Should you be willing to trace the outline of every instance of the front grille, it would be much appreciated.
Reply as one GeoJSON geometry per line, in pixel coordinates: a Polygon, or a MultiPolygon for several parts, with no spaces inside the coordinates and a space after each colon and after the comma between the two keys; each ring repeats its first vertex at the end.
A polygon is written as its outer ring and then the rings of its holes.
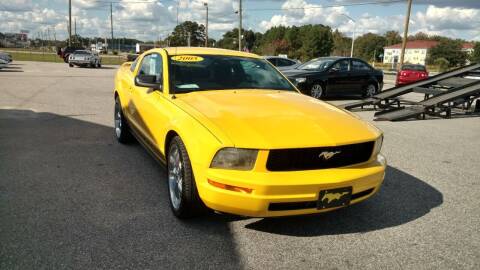
{"type": "Polygon", "coordinates": [[[374,146],[374,142],[365,142],[365,143],[328,147],[303,148],[293,149],[280,149],[270,150],[266,166],[269,171],[292,171],[309,170],[333,168],[347,166],[368,161],[372,154],[374,146]],[[332,156],[328,158],[331,154],[332,156]]]}

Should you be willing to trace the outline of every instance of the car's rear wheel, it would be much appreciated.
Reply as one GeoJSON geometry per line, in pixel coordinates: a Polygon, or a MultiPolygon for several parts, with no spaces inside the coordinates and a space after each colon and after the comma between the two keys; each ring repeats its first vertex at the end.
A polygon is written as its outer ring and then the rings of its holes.
{"type": "Polygon", "coordinates": [[[115,98],[114,119],[115,131],[115,135],[117,139],[120,143],[128,143],[132,141],[133,140],[133,136],[130,132],[128,124],[123,114],[118,96],[115,98]]]}
{"type": "Polygon", "coordinates": [[[316,83],[312,85],[311,90],[311,96],[318,99],[323,98],[325,94],[325,90],[322,84],[318,83],[316,83]]]}
{"type": "Polygon", "coordinates": [[[180,218],[186,218],[199,215],[206,212],[206,207],[201,200],[198,193],[189,157],[185,146],[178,135],[171,140],[168,150],[167,162],[168,176],[168,184],[170,204],[172,210],[175,215],[180,218]]]}
{"type": "Polygon", "coordinates": [[[74,65],[70,63],[69,62],[69,67],[74,67],[74,65]]]}
{"type": "Polygon", "coordinates": [[[377,87],[373,84],[371,83],[366,86],[364,96],[366,97],[370,97],[374,96],[377,92],[377,87]]]}

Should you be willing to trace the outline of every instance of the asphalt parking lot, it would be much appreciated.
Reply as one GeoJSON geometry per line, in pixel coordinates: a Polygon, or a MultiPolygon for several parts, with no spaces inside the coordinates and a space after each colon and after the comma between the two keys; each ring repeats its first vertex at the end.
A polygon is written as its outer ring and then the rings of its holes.
{"type": "MultiPolygon", "coordinates": [[[[116,143],[113,133],[113,78],[115,67],[107,66],[100,69],[70,68],[64,63],[16,62],[8,69],[0,71],[0,269],[165,269],[169,268],[326,269],[480,269],[480,117],[397,122],[373,122],[386,133],[383,151],[390,163],[382,190],[370,200],[335,212],[312,216],[269,219],[247,218],[213,214],[203,218],[181,221],[174,218],[169,209],[165,172],[138,143],[126,146],[116,143]]],[[[372,120],[373,111],[359,112],[362,118],[372,120]]],[[[338,104],[346,101],[331,101],[338,104]]]]}

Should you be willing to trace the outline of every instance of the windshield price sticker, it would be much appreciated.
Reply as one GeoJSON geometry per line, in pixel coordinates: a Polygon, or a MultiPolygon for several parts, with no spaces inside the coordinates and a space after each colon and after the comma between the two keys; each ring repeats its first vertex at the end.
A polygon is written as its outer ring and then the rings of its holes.
{"type": "Polygon", "coordinates": [[[204,60],[204,58],[199,56],[189,55],[177,55],[172,57],[172,60],[179,62],[200,62],[204,60]]]}

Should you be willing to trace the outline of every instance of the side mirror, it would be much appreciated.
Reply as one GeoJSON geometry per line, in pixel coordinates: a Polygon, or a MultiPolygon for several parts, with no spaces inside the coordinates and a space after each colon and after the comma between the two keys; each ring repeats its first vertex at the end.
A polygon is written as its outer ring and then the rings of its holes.
{"type": "Polygon", "coordinates": [[[155,90],[161,90],[162,88],[162,82],[158,82],[157,80],[157,76],[155,75],[137,75],[135,78],[135,84],[136,86],[152,88],[155,90]]]}

